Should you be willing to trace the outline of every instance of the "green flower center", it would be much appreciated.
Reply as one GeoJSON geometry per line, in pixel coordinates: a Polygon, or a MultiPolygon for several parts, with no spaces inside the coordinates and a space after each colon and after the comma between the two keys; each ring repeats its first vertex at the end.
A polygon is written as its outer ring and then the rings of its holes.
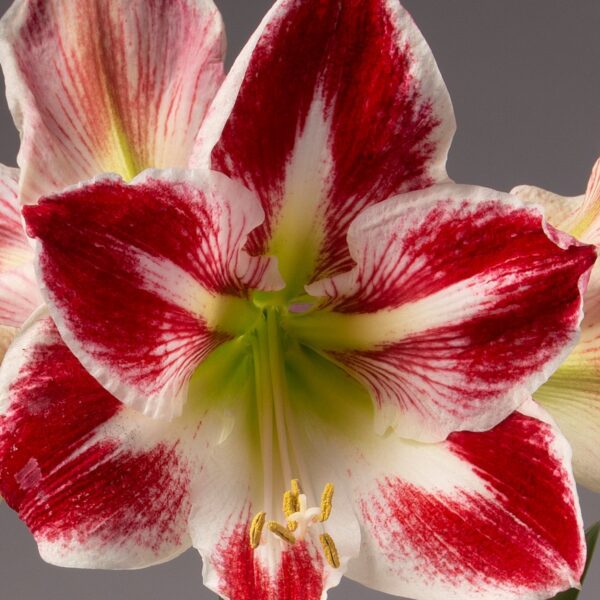
{"type": "MultiPolygon", "coordinates": [[[[213,317],[213,328],[230,337],[202,362],[191,380],[190,401],[194,405],[233,413],[238,420],[243,415],[255,435],[262,462],[269,459],[279,464],[281,481],[288,481],[299,476],[299,460],[290,449],[297,445],[292,438],[297,428],[299,417],[310,416],[341,426],[350,413],[349,404],[372,416],[372,404],[366,389],[320,348],[318,330],[334,314],[318,309],[318,299],[306,295],[287,301],[283,292],[256,292],[250,301],[231,297],[223,299],[213,317]]],[[[262,465],[266,478],[273,469],[268,465],[262,465]]]]}
{"type": "MultiPolygon", "coordinates": [[[[292,545],[314,520],[309,508],[300,506],[289,514],[282,513],[281,499],[290,482],[299,479],[308,483],[307,495],[312,498],[318,497],[318,491],[310,488],[313,460],[324,461],[326,457],[307,456],[307,448],[311,447],[311,437],[318,429],[326,435],[350,435],[373,418],[373,408],[369,395],[364,387],[320,348],[312,321],[319,313],[326,320],[332,313],[318,309],[319,300],[306,295],[287,300],[285,293],[254,293],[250,300],[227,298],[220,302],[212,316],[214,328],[229,337],[198,368],[192,379],[190,387],[190,403],[205,410],[220,411],[223,416],[223,439],[230,435],[244,435],[249,441],[248,450],[255,467],[254,495],[259,509],[249,533],[249,541],[256,549],[272,534],[292,545]],[[289,528],[291,516],[293,522],[305,523],[297,532],[289,528]]],[[[324,554],[331,566],[339,566],[335,544],[329,535],[323,532],[320,537],[324,554]]]]}

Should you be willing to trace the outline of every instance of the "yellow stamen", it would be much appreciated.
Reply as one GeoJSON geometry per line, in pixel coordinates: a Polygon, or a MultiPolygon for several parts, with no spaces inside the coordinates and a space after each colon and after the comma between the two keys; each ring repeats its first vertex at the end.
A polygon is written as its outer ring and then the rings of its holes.
{"type": "Polygon", "coordinates": [[[267,525],[270,531],[276,535],[281,539],[286,542],[290,544],[295,544],[296,540],[295,536],[286,528],[278,523],[274,521],[269,521],[267,525]]]}
{"type": "Polygon", "coordinates": [[[286,491],[283,498],[283,511],[286,518],[299,511],[299,504],[297,496],[294,496],[291,491],[286,491]]]}
{"type": "Polygon", "coordinates": [[[256,549],[260,545],[262,533],[265,524],[266,516],[266,512],[260,512],[253,518],[250,529],[250,544],[253,549],[256,549]]]}
{"type": "Polygon", "coordinates": [[[290,531],[295,531],[297,528],[297,522],[288,519],[290,516],[300,510],[299,504],[298,497],[294,495],[291,491],[286,491],[283,498],[283,511],[285,516],[288,521],[287,526],[290,531]]]}
{"type": "Polygon", "coordinates": [[[334,491],[334,487],[332,483],[328,483],[325,487],[321,497],[321,512],[320,521],[322,522],[327,521],[330,517],[332,510],[332,502],[334,491]]]}
{"type": "Polygon", "coordinates": [[[299,482],[296,478],[291,481],[291,491],[292,495],[297,499],[302,492],[299,482]]]}
{"type": "Polygon", "coordinates": [[[335,544],[332,538],[329,534],[325,533],[320,536],[320,540],[323,548],[324,554],[330,566],[336,569],[340,567],[340,561],[338,552],[335,544]]]}

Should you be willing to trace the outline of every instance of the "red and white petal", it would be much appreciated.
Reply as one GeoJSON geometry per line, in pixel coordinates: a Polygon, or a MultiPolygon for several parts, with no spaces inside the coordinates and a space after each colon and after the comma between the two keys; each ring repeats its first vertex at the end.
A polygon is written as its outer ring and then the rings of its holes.
{"type": "MultiPolygon", "coordinates": [[[[513,189],[511,193],[527,203],[540,206],[544,211],[545,217],[552,226],[575,237],[584,243],[598,245],[600,241],[600,234],[597,230],[600,226],[600,158],[592,172],[586,194],[575,197],[563,197],[543,189],[531,186],[519,186],[513,189]]],[[[582,325],[583,331],[589,326],[594,328],[600,320],[600,270],[597,263],[591,274],[585,297],[585,312],[586,316],[582,325]]]]}
{"type": "Polygon", "coordinates": [[[220,344],[235,335],[238,322],[254,318],[253,306],[245,301],[250,289],[273,285],[273,262],[266,258],[252,258],[243,251],[248,232],[263,221],[262,209],[242,188],[221,174],[205,175],[188,173],[149,171],[129,185],[119,179],[106,177],[41,201],[38,205],[25,207],[24,212],[30,234],[39,240],[39,275],[51,313],[67,345],[90,372],[113,396],[151,416],[170,418],[179,415],[186,400],[189,378],[200,362],[220,344]],[[232,330],[221,330],[229,317],[232,330]]]}
{"type": "Polygon", "coordinates": [[[34,253],[23,227],[18,197],[19,171],[0,165],[0,326],[10,328],[20,327],[37,307],[43,302],[35,277],[33,266],[34,253]]]}
{"type": "Polygon", "coordinates": [[[102,388],[85,370],[64,344],[50,318],[42,314],[26,326],[6,355],[0,374],[0,493],[31,530],[46,561],[62,566],[89,568],[139,568],[162,562],[179,554],[189,547],[188,520],[191,508],[190,482],[203,456],[199,441],[205,435],[198,418],[170,423],[151,420],[126,407],[102,388]]]}
{"type": "Polygon", "coordinates": [[[17,0],[2,21],[0,36],[0,58],[5,76],[10,107],[23,139],[18,161],[22,168],[21,192],[23,201],[28,202],[103,172],[116,172],[130,179],[145,168],[185,167],[202,120],[223,78],[224,37],[221,18],[212,0],[77,0],[17,0]]]}
{"type": "Polygon", "coordinates": [[[377,408],[377,429],[381,432],[392,426],[402,436],[425,441],[443,441],[452,430],[487,430],[505,418],[548,378],[575,344],[582,315],[582,293],[595,258],[595,250],[544,226],[539,210],[525,207],[513,198],[484,188],[445,185],[395,198],[366,210],[352,225],[347,240],[357,265],[353,271],[306,287],[311,295],[328,297],[319,310],[292,318],[289,325],[307,343],[317,346],[369,387],[377,408]]]}
{"type": "Polygon", "coordinates": [[[531,403],[492,430],[482,433],[453,433],[446,442],[432,445],[411,443],[392,436],[382,438],[363,430],[365,437],[343,438],[327,432],[322,452],[338,470],[347,474],[353,495],[355,510],[363,529],[361,554],[349,566],[347,576],[369,587],[396,595],[426,600],[464,600],[484,598],[491,600],[543,600],[579,583],[585,561],[583,529],[575,484],[571,473],[569,444],[538,407],[531,403]]]}
{"type": "Polygon", "coordinates": [[[251,236],[251,252],[277,254],[285,279],[300,293],[305,282],[331,274],[352,265],[345,239],[350,221],[365,207],[397,193],[421,188],[446,179],[445,160],[456,125],[449,96],[430,50],[409,14],[394,0],[361,0],[322,2],[318,0],[278,0],[236,62],[216,98],[201,132],[194,162],[203,166],[206,161],[258,193],[267,216],[264,225],[251,236]]]}
{"type": "MultiPolygon", "coordinates": [[[[512,193],[529,204],[535,204],[541,206],[550,224],[586,243],[597,245],[600,243],[600,234],[597,230],[600,226],[600,159],[592,172],[586,195],[575,197],[563,197],[539,188],[528,186],[520,186],[513,189],[512,193]]],[[[591,273],[584,300],[585,316],[582,326],[584,337],[588,338],[587,344],[597,336],[595,332],[600,322],[600,270],[597,263],[591,273]]]]}
{"type": "MultiPolygon", "coordinates": [[[[241,420],[236,420],[237,425],[226,441],[217,447],[199,478],[194,492],[195,506],[190,522],[190,530],[194,545],[202,554],[204,567],[203,574],[205,585],[226,600],[320,600],[326,598],[328,589],[338,585],[348,565],[349,559],[357,555],[360,545],[360,533],[349,499],[335,496],[335,509],[326,524],[326,530],[335,541],[341,564],[337,569],[329,565],[324,555],[319,536],[325,529],[319,524],[310,529],[306,537],[292,545],[285,543],[264,528],[261,545],[255,550],[251,549],[249,534],[252,519],[257,512],[267,511],[266,519],[286,524],[282,509],[283,494],[290,484],[277,479],[272,489],[263,488],[264,474],[253,450],[258,442],[255,432],[245,431],[241,420]]],[[[320,469],[321,457],[314,453],[310,456],[310,476],[302,480],[303,490],[318,507],[322,487],[329,481],[337,482],[338,474],[327,473],[320,469]]],[[[296,451],[305,450],[307,446],[295,447],[296,451]]]]}
{"type": "MultiPolygon", "coordinates": [[[[339,583],[350,559],[357,556],[360,546],[360,531],[349,499],[343,495],[343,474],[323,468],[325,464],[319,448],[311,445],[305,424],[304,411],[318,397],[303,385],[289,387],[294,397],[290,403],[279,397],[276,409],[265,401],[264,389],[259,382],[261,368],[246,354],[237,358],[232,355],[234,366],[224,379],[210,360],[200,366],[194,378],[194,395],[220,398],[219,408],[231,423],[199,475],[194,487],[194,508],[190,521],[190,531],[194,545],[203,557],[204,583],[221,597],[231,600],[319,600],[326,597],[326,591],[339,583]],[[264,526],[258,548],[253,551],[250,545],[251,522],[257,513],[266,512],[266,522],[275,521],[285,526],[286,520],[283,510],[283,495],[290,487],[292,477],[299,479],[309,506],[319,506],[321,493],[326,483],[333,483],[335,487],[331,516],[325,523],[309,526],[305,537],[292,545],[285,544],[264,526]],[[325,531],[332,537],[339,555],[340,568],[333,568],[327,561],[319,537],[325,531]]],[[[309,382],[322,381],[323,369],[306,370],[306,365],[295,360],[296,377],[307,372],[309,382]]],[[[339,403],[338,393],[346,390],[335,385],[332,400],[339,403]]],[[[357,385],[337,367],[333,367],[334,373],[357,385]]],[[[322,366],[322,362],[308,364],[308,368],[322,366]]],[[[306,383],[301,376],[298,383],[306,383]]]]}

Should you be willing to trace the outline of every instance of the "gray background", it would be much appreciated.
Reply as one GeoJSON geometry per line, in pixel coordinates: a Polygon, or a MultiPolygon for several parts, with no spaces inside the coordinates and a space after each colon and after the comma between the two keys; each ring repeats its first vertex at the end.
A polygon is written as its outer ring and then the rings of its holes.
{"type": "MultiPolygon", "coordinates": [[[[534,183],[564,194],[582,193],[595,158],[600,154],[600,2],[596,0],[486,0],[405,0],[434,52],[453,98],[459,126],[449,165],[450,174],[456,181],[481,184],[505,191],[520,183],[534,183]]],[[[110,573],[64,570],[48,566],[39,559],[33,540],[13,512],[3,504],[0,508],[0,600],[201,600],[215,597],[202,587],[200,559],[193,550],[169,564],[143,571],[110,573]]],[[[229,37],[229,65],[272,2],[268,0],[216,0],[224,15],[229,37]]],[[[0,108],[0,162],[13,165],[19,142],[4,104],[0,108]]],[[[347,582],[329,594],[333,600],[376,600],[390,597],[347,582]]],[[[600,553],[595,561],[581,600],[594,600],[600,596],[600,553]]],[[[582,490],[583,508],[587,524],[600,520],[600,497],[582,490]]],[[[2,13],[10,5],[9,0],[0,0],[2,13]]]]}

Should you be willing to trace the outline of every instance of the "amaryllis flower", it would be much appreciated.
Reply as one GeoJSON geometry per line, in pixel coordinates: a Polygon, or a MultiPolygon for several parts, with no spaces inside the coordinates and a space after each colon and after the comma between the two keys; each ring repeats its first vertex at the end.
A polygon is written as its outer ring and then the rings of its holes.
{"type": "MultiPolygon", "coordinates": [[[[582,314],[582,296],[596,251],[546,224],[540,210],[494,190],[451,184],[444,163],[454,130],[451,102],[428,46],[397,0],[283,0],[276,3],[239,57],[208,112],[199,135],[168,120],[180,104],[162,96],[182,88],[195,90],[214,64],[203,52],[217,17],[211,2],[201,1],[78,1],[21,1],[4,22],[4,58],[12,104],[23,133],[20,186],[28,235],[36,240],[36,267],[44,302],[16,337],[0,369],[0,491],[30,528],[46,561],[67,567],[140,568],[168,560],[194,545],[203,556],[205,584],[229,600],[318,600],[345,575],[378,590],[422,599],[542,599],[579,582],[586,557],[568,444],[549,417],[529,398],[573,348],[582,314]],[[189,170],[149,170],[129,180],[142,166],[164,164],[143,147],[161,147],[173,127],[194,137],[189,170]],[[113,140],[123,177],[103,174],[110,160],[71,172],[102,132],[113,140]],[[105,120],[96,117],[96,92],[106,93],[109,109],[105,120]],[[121,114],[147,114],[154,115],[127,128],[121,114]],[[173,87],[159,80],[164,72],[178,70],[173,87]],[[163,61],[170,51],[185,53],[186,60],[163,61]],[[138,88],[151,90],[140,109],[138,88]]],[[[196,107],[192,93],[184,117],[196,107]]]]}
{"type": "MultiPolygon", "coordinates": [[[[585,318],[583,322],[581,339],[567,359],[545,385],[535,393],[534,398],[547,409],[557,422],[573,448],[573,465],[577,480],[590,489],[600,493],[600,270],[594,267],[585,297],[585,318]]],[[[589,244],[600,245],[600,159],[593,168],[586,194],[576,197],[564,197],[533,186],[520,186],[512,191],[524,200],[544,207],[548,220],[556,227],[589,244]]]]}

